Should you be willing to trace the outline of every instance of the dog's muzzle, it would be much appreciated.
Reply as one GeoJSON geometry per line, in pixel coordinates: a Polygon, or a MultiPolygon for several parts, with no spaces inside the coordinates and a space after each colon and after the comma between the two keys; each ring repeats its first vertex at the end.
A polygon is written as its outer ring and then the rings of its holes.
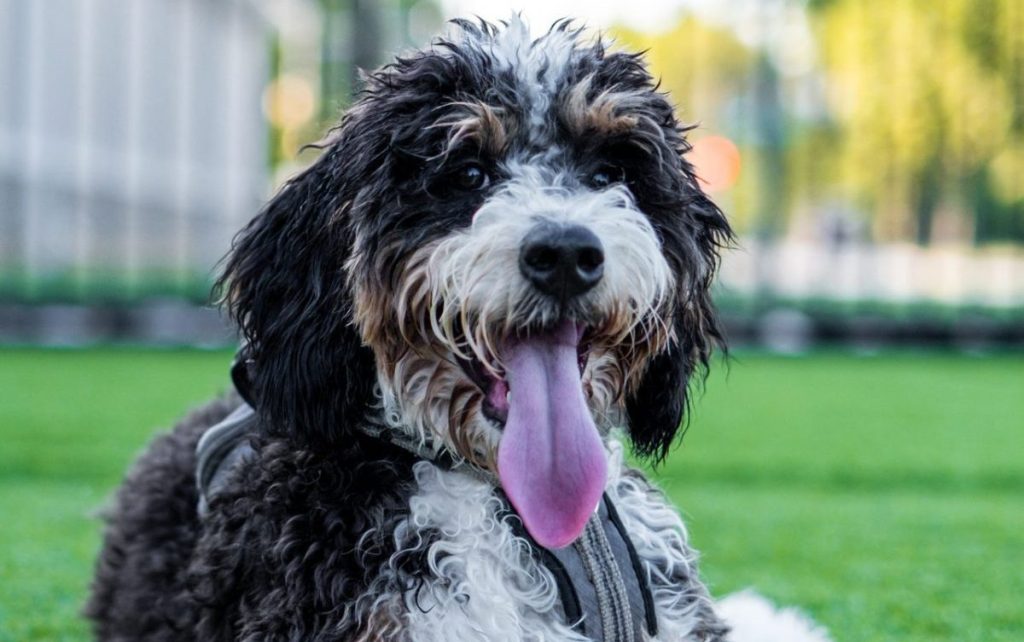
{"type": "Polygon", "coordinates": [[[604,270],[604,252],[601,242],[595,234],[585,227],[578,225],[562,225],[546,221],[534,227],[523,240],[519,257],[519,268],[524,277],[541,292],[557,299],[563,303],[592,289],[601,280],[604,270]]]}

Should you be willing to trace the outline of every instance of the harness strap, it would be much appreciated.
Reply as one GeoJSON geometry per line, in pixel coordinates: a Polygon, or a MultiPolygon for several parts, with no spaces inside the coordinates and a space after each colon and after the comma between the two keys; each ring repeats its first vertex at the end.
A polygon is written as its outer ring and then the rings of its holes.
{"type": "Polygon", "coordinates": [[[196,482],[199,493],[198,511],[201,518],[208,513],[209,501],[213,495],[222,488],[230,473],[239,463],[250,458],[254,452],[248,438],[254,431],[258,418],[253,408],[248,403],[243,403],[220,422],[207,429],[201,437],[196,447],[196,482]]]}
{"type": "MultiPolygon", "coordinates": [[[[370,436],[387,441],[443,468],[471,474],[491,484],[504,506],[505,519],[518,535],[530,543],[533,556],[554,576],[566,622],[581,633],[599,642],[637,642],[643,639],[644,628],[651,637],[658,635],[653,599],[643,566],[610,498],[605,495],[577,541],[561,549],[547,549],[538,545],[525,529],[492,474],[463,461],[457,461],[444,451],[439,453],[428,445],[401,436],[380,426],[368,425],[362,430],[370,436]]],[[[203,434],[197,445],[196,481],[199,492],[198,512],[202,518],[208,513],[210,500],[224,485],[233,469],[252,458],[254,452],[249,440],[256,427],[258,415],[249,403],[242,403],[238,408],[203,434]]]]}
{"type": "MultiPolygon", "coordinates": [[[[625,549],[634,573],[625,575],[631,582],[634,578],[638,584],[637,591],[642,599],[642,607],[646,629],[651,637],[655,637],[658,632],[657,620],[653,596],[645,568],[623,523],[613,502],[609,499],[604,506],[608,513],[608,520],[616,529],[618,537],[612,541],[620,541],[625,549]]],[[[617,553],[616,560],[622,560],[621,554],[617,553]]],[[[633,611],[637,612],[635,605],[633,611]]],[[[631,592],[631,596],[636,594],[631,592]]]]}
{"type": "MultiPolygon", "coordinates": [[[[597,510],[585,527],[583,534],[572,545],[559,549],[546,549],[536,544],[525,530],[517,516],[509,522],[515,525],[520,535],[529,541],[537,558],[555,577],[566,619],[576,630],[594,640],[606,642],[634,642],[644,639],[644,629],[652,637],[658,634],[653,600],[643,567],[633,561],[639,559],[631,542],[626,535],[610,498],[605,495],[597,510]]],[[[509,513],[515,515],[510,506],[509,513]]]]}
{"type": "Polygon", "coordinates": [[[597,601],[597,611],[600,619],[604,641],[634,642],[634,631],[631,610],[623,577],[604,531],[600,517],[595,516],[587,523],[583,532],[574,544],[581,559],[588,578],[595,589],[597,601]]]}

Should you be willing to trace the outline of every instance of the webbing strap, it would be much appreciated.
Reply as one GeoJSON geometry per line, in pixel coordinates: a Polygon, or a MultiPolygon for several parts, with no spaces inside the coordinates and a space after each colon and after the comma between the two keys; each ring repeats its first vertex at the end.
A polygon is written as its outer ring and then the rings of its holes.
{"type": "Polygon", "coordinates": [[[240,462],[250,457],[253,452],[249,439],[257,422],[257,414],[247,403],[243,403],[218,424],[213,425],[204,432],[196,446],[196,482],[199,493],[198,513],[204,517],[208,510],[209,500],[223,485],[232,469],[240,462]]]}
{"type": "MultiPolygon", "coordinates": [[[[643,638],[643,630],[653,637],[658,633],[652,597],[642,565],[610,498],[605,496],[575,543],[562,549],[546,549],[538,545],[528,534],[492,475],[464,461],[455,461],[442,450],[440,454],[425,444],[398,435],[379,426],[367,426],[362,429],[366,434],[392,443],[443,468],[471,474],[493,486],[505,505],[509,522],[519,535],[531,544],[535,558],[549,570],[555,578],[567,624],[598,642],[637,642],[643,638]]],[[[251,458],[253,451],[249,441],[259,418],[249,403],[242,403],[236,410],[204,433],[197,445],[196,481],[199,492],[199,515],[206,516],[210,499],[221,489],[234,467],[251,458]]]]}
{"type": "Polygon", "coordinates": [[[552,573],[558,586],[567,622],[584,635],[600,642],[635,642],[643,639],[645,630],[652,638],[658,634],[653,600],[645,572],[632,544],[623,528],[610,498],[606,495],[589,521],[580,537],[573,545],[558,549],[544,549],[531,539],[516,516],[513,522],[538,553],[536,557],[552,573]]]}
{"type": "Polygon", "coordinates": [[[596,590],[598,612],[605,642],[634,642],[634,632],[631,609],[623,577],[604,530],[600,517],[596,515],[588,521],[582,534],[574,544],[581,558],[588,577],[596,590]]]}

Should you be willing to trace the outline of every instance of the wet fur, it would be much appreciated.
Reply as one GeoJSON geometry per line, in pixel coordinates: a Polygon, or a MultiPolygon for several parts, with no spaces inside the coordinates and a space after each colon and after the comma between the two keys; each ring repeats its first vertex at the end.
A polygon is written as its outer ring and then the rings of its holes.
{"type": "Polygon", "coordinates": [[[501,372],[499,346],[510,334],[565,314],[592,324],[595,347],[583,379],[593,412],[609,446],[611,494],[644,562],[657,604],[660,640],[724,640],[677,513],[641,475],[622,466],[620,438],[628,439],[639,454],[660,460],[679,433],[693,376],[704,370],[721,336],[708,292],[721,246],[731,234],[724,217],[700,190],[686,158],[685,130],[636,55],[611,52],[563,22],[535,43],[515,19],[506,26],[459,22],[462,34],[372,73],[360,99],[326,140],[318,162],[288,183],[238,237],[224,267],[221,297],[248,344],[248,391],[261,416],[253,461],[237,469],[202,521],[195,515],[194,448],[199,434],[227,412],[231,400],[216,401],[155,441],[126,478],[111,513],[87,611],[101,640],[310,640],[575,639],[560,618],[553,583],[500,513],[491,487],[470,473],[442,471],[359,430],[369,421],[418,437],[432,448],[489,467],[501,432],[481,414],[482,396],[453,361],[461,350],[501,372]],[[627,271],[567,311],[531,297],[507,255],[525,229],[508,220],[514,206],[556,220],[578,220],[625,244],[609,250],[609,267],[627,271]],[[488,189],[466,193],[449,190],[447,176],[468,159],[482,164],[493,178],[488,189]],[[622,184],[596,189],[585,181],[603,162],[623,165],[622,184]],[[508,305],[491,308],[473,290],[490,273],[508,305]],[[505,248],[486,245],[500,229],[505,248]]]}

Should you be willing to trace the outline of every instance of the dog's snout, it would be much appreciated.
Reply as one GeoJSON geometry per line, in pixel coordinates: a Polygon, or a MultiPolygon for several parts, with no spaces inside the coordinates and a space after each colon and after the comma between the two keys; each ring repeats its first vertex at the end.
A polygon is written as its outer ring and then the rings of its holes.
{"type": "Polygon", "coordinates": [[[542,223],[529,232],[524,239],[520,251],[519,264],[522,274],[541,292],[566,300],[586,292],[595,286],[602,277],[604,269],[604,253],[602,245],[597,236],[587,228],[577,225],[564,226],[542,223]]]}

